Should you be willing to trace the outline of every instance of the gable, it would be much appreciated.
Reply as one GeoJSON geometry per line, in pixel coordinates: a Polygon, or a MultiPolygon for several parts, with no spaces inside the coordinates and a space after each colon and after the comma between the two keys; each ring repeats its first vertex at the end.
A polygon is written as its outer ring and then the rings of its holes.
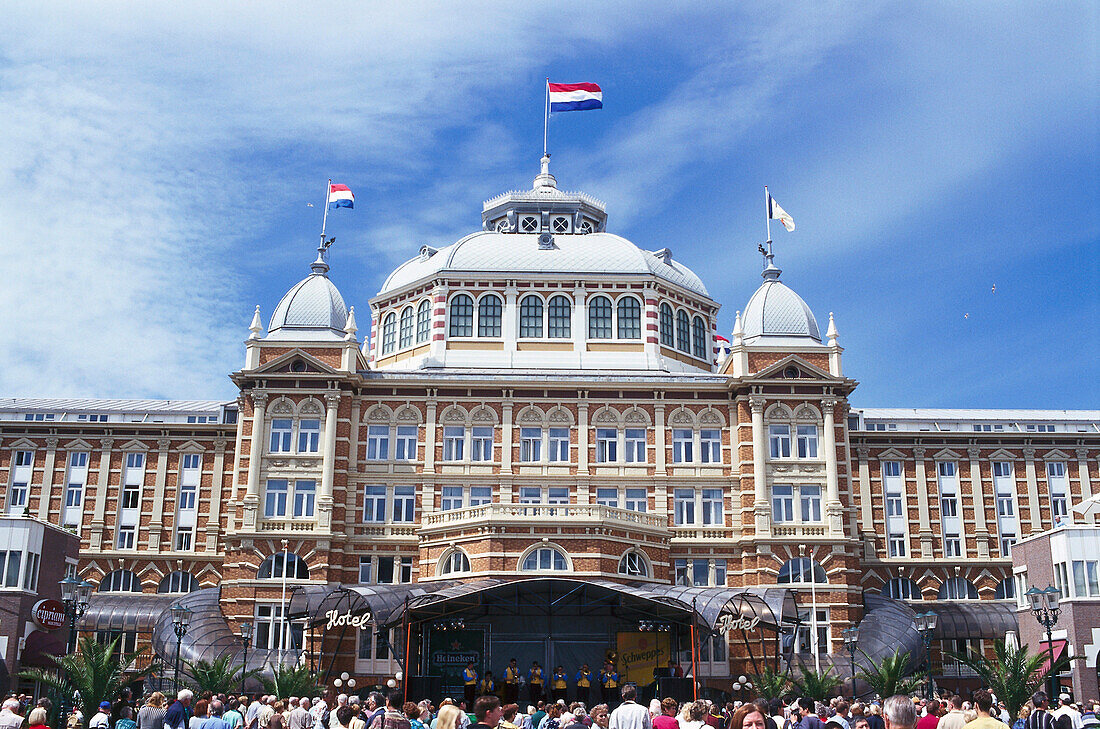
{"type": "Polygon", "coordinates": [[[307,374],[334,374],[336,370],[315,356],[299,348],[294,348],[266,362],[255,370],[256,374],[266,373],[307,374]]]}
{"type": "Polygon", "coordinates": [[[757,379],[776,379],[800,381],[826,379],[833,380],[837,379],[827,371],[813,364],[797,354],[790,354],[764,368],[752,376],[757,379]]]}

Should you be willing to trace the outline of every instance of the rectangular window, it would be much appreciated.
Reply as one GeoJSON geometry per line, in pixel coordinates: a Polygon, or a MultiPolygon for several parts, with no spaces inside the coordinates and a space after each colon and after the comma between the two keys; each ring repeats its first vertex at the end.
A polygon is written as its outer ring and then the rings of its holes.
{"type": "Polygon", "coordinates": [[[286,479],[268,479],[266,483],[265,494],[265,517],[270,518],[284,518],[287,514],[288,482],[286,479]]]}
{"type": "Polygon", "coordinates": [[[193,533],[191,529],[185,530],[181,529],[176,533],[175,548],[176,551],[191,551],[193,547],[193,533]]]}
{"type": "Polygon", "coordinates": [[[526,427],[521,428],[520,449],[520,462],[537,462],[541,460],[542,433],[542,428],[533,428],[526,427]]]}
{"type": "Polygon", "coordinates": [[[445,426],[443,429],[443,461],[459,461],[463,460],[465,433],[465,428],[460,426],[445,426]]]}
{"type": "Polygon", "coordinates": [[[674,489],[674,525],[691,525],[695,523],[695,491],[692,489],[674,489]]]}
{"type": "Polygon", "coordinates": [[[284,621],[282,616],[283,604],[257,604],[254,634],[255,649],[273,650],[282,648],[299,650],[303,644],[304,629],[301,622],[284,621]]]}
{"type": "Polygon", "coordinates": [[[359,584],[370,584],[372,581],[372,557],[359,557],[359,584]]]}
{"type": "Polygon", "coordinates": [[[87,477],[87,466],[89,453],[85,452],[74,452],[69,455],[69,466],[64,496],[63,525],[69,527],[79,525],[83,514],[82,503],[83,495],[87,477]]]}
{"type": "Polygon", "coordinates": [[[942,516],[947,517],[958,517],[958,502],[957,497],[953,494],[943,494],[941,497],[941,508],[942,516]]]}
{"type": "Polygon", "coordinates": [[[471,460],[478,462],[491,462],[493,459],[493,449],[494,427],[472,427],[472,437],[471,460]]]}
{"type": "Polygon", "coordinates": [[[415,486],[394,486],[394,492],[392,514],[392,520],[395,522],[413,522],[415,509],[415,486]]]}
{"type": "Polygon", "coordinates": [[[389,426],[383,425],[368,425],[366,459],[371,461],[386,460],[389,458],[389,440],[390,430],[389,426]]]}
{"type": "Polygon", "coordinates": [[[674,583],[678,586],[691,586],[691,579],[686,559],[676,559],[674,562],[674,583]]]}
{"type": "Polygon", "coordinates": [[[380,523],[385,522],[385,515],[386,487],[383,485],[368,485],[364,487],[364,522],[373,523],[380,523]]]}
{"type": "Polygon", "coordinates": [[[270,453],[286,453],[291,451],[292,423],[292,419],[273,419],[271,423],[270,453]]]}
{"type": "Polygon", "coordinates": [[[1047,464],[1047,472],[1052,511],[1052,518],[1056,523],[1059,518],[1067,516],[1067,502],[1068,482],[1066,476],[1065,462],[1052,462],[1047,464]]]}
{"type": "Polygon", "coordinates": [[[1002,533],[1000,537],[1000,549],[1002,557],[1011,557],[1011,550],[1014,545],[1017,537],[1013,534],[1002,533]]]}
{"type": "Polygon", "coordinates": [[[141,486],[144,480],[145,464],[145,454],[140,452],[126,453],[121,502],[121,509],[135,509],[139,508],[141,486]]]}
{"type": "Polygon", "coordinates": [[[901,492],[887,492],[885,499],[887,516],[892,517],[899,517],[903,515],[903,501],[901,492]]]}
{"type": "Polygon", "coordinates": [[[627,428],[625,431],[625,440],[626,462],[631,463],[646,463],[646,429],[640,428],[627,428]]]}
{"type": "Polygon", "coordinates": [[[553,505],[568,505],[570,501],[568,487],[549,487],[547,490],[547,498],[546,503],[553,505]]]}
{"type": "Polygon", "coordinates": [[[797,425],[797,441],[798,457],[813,459],[818,457],[818,433],[816,425],[797,425]]]}
{"type": "MultiPolygon", "coordinates": [[[[30,592],[36,592],[38,584],[40,560],[40,555],[29,551],[23,579],[23,589],[30,592]]],[[[1094,567],[1096,563],[1091,563],[1094,567]]]]}
{"type": "Polygon", "coordinates": [[[618,461],[617,454],[617,433],[616,429],[596,428],[596,460],[601,463],[614,462],[618,461]]]}
{"type": "Polygon", "coordinates": [[[770,454],[771,458],[789,458],[791,454],[791,450],[790,427],[786,425],[769,425],[769,434],[770,454]]]}
{"type": "Polygon", "coordinates": [[[714,562],[714,586],[726,586],[726,576],[727,568],[725,559],[716,559],[714,562]]]}
{"type": "Polygon", "coordinates": [[[570,428],[549,428],[549,434],[550,456],[549,460],[552,462],[570,462],[569,451],[570,428]]]}
{"type": "Polygon", "coordinates": [[[673,429],[673,463],[688,463],[693,461],[693,431],[689,429],[673,429]]]}
{"type": "Polygon", "coordinates": [[[446,511],[459,509],[463,508],[463,488],[460,486],[443,486],[441,498],[441,510],[446,511]]]}
{"type": "Polygon", "coordinates": [[[644,488],[627,488],[625,491],[625,499],[624,508],[631,511],[642,513],[647,512],[647,490],[644,488]]]}
{"type": "Polygon", "coordinates": [[[702,491],[702,513],[704,525],[724,525],[723,502],[723,493],[721,489],[714,489],[704,488],[702,491]]]}
{"type": "Polygon", "coordinates": [[[1088,594],[1086,585],[1085,570],[1085,562],[1080,560],[1074,560],[1072,563],[1072,570],[1074,589],[1073,597],[1086,597],[1088,594]]]}
{"type": "Polygon", "coordinates": [[[541,488],[537,487],[520,487],[519,494],[519,504],[538,504],[542,503],[542,497],[541,488]]]}
{"type": "Polygon", "coordinates": [[[961,539],[958,534],[951,534],[945,533],[944,538],[944,549],[945,557],[949,558],[962,556],[961,539]]]}
{"type": "Polygon", "coordinates": [[[315,453],[319,451],[320,419],[302,419],[299,423],[298,453],[315,453]]]}
{"type": "Polygon", "coordinates": [[[395,459],[399,461],[415,461],[417,457],[418,426],[397,426],[396,430],[395,449],[395,459]]]}
{"type": "Polygon", "coordinates": [[[393,584],[395,581],[395,557],[391,556],[382,556],[377,558],[377,580],[379,584],[393,584]]]}
{"type": "Polygon", "coordinates": [[[799,487],[800,494],[801,516],[803,522],[819,522],[822,520],[821,509],[821,486],[815,485],[804,484],[799,487]]]}
{"type": "Polygon", "coordinates": [[[704,559],[696,559],[692,561],[692,583],[696,586],[705,586],[709,585],[709,561],[704,559]]]}
{"type": "Polygon", "coordinates": [[[484,486],[476,486],[470,488],[470,506],[474,507],[492,503],[492,487],[484,486]]]}
{"type": "Polygon", "coordinates": [[[773,520],[778,523],[794,521],[794,513],[793,506],[794,502],[793,489],[793,485],[781,484],[776,484],[772,486],[773,498],[773,520]]]}
{"type": "Polygon", "coordinates": [[[721,451],[721,431],[717,429],[702,429],[700,432],[700,459],[702,463],[709,463],[718,464],[722,462],[721,451]]]}
{"type": "Polygon", "coordinates": [[[316,482],[313,480],[296,480],[294,487],[294,502],[293,515],[296,517],[313,517],[315,504],[316,482]]]}
{"type": "Polygon", "coordinates": [[[403,584],[412,582],[412,557],[379,556],[377,560],[377,584],[403,584]]]}
{"type": "Polygon", "coordinates": [[[905,538],[904,534],[889,534],[887,539],[888,543],[888,552],[890,557],[904,557],[906,554],[905,538]]]}
{"type": "Polygon", "coordinates": [[[614,488],[597,488],[596,493],[596,502],[598,505],[615,508],[618,508],[618,490],[614,488]]]}
{"type": "Polygon", "coordinates": [[[136,530],[135,526],[119,526],[118,531],[116,545],[116,549],[123,550],[130,550],[134,549],[136,530]]]}
{"type": "Polygon", "coordinates": [[[1100,595],[1100,580],[1098,580],[1098,561],[1093,560],[1086,562],[1086,575],[1088,587],[1088,596],[1093,597],[1100,595]]]}
{"type": "Polygon", "coordinates": [[[19,576],[22,558],[22,552],[18,551],[0,551],[0,587],[19,588],[19,576]]]}

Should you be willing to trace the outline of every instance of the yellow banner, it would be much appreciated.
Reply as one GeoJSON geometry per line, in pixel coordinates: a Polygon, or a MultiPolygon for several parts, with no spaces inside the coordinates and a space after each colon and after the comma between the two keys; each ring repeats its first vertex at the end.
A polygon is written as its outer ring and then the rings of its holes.
{"type": "Polygon", "coordinates": [[[618,632],[617,637],[617,650],[618,656],[617,669],[620,675],[620,684],[627,682],[634,682],[641,686],[652,683],[654,668],[667,666],[670,656],[670,634],[666,632],[618,632]]]}

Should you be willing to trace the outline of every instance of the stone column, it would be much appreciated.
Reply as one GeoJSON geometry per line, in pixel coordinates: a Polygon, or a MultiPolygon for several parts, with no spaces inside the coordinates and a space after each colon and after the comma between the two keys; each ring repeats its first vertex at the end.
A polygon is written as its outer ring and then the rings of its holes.
{"type": "Polygon", "coordinates": [[[102,550],[103,545],[103,533],[105,526],[105,516],[107,492],[109,488],[110,458],[114,440],[106,437],[100,441],[100,464],[97,474],[97,480],[96,497],[92,521],[90,526],[89,545],[92,551],[102,550]]]}
{"type": "MultiPolygon", "coordinates": [[[[159,551],[163,534],[164,522],[164,504],[166,492],[167,469],[170,452],[171,442],[170,438],[162,438],[157,440],[158,458],[155,477],[151,524],[148,536],[148,549],[153,552],[159,551]]],[[[178,511],[171,521],[171,526],[175,528],[175,517],[178,516],[178,511]]],[[[179,483],[179,469],[177,475],[177,491],[179,483]]]]}
{"type": "Polygon", "coordinates": [[[825,508],[830,532],[837,534],[843,534],[843,508],[840,500],[835,429],[835,410],[837,403],[836,398],[823,398],[821,402],[824,424],[824,429],[822,445],[825,452],[826,492],[827,497],[825,508]]]}
{"type": "Polygon", "coordinates": [[[268,393],[253,391],[251,397],[253,404],[253,414],[251,420],[251,430],[247,486],[243,504],[244,518],[243,528],[247,531],[256,530],[259,500],[260,473],[262,453],[262,445],[266,422],[265,417],[268,393]]]}
{"type": "MultiPolygon", "coordinates": [[[[206,542],[206,552],[216,552],[222,520],[221,514],[222,494],[224,483],[224,465],[227,442],[225,438],[218,437],[213,443],[215,449],[212,469],[211,490],[207,523],[205,528],[206,542]]],[[[200,494],[201,492],[201,471],[200,473],[200,494]]]]}
{"type": "MultiPolygon", "coordinates": [[[[863,527],[860,531],[865,534],[873,535],[874,532],[869,464],[869,446],[865,444],[858,444],[855,448],[859,462],[858,470],[859,478],[860,508],[860,522],[863,527]]],[[[903,475],[903,490],[904,488],[904,473],[903,475]]],[[[885,494],[885,488],[883,484],[883,491],[885,494]]]]}
{"type": "Polygon", "coordinates": [[[573,292],[573,306],[571,326],[574,344],[574,351],[577,358],[576,366],[580,367],[583,363],[587,345],[587,306],[585,296],[586,292],[578,281],[573,292]]]}
{"type": "Polygon", "coordinates": [[[659,332],[659,320],[658,299],[655,287],[647,286],[643,292],[644,303],[643,318],[643,338],[647,361],[652,368],[659,362],[660,357],[659,332]]]}
{"type": "Polygon", "coordinates": [[[436,396],[437,390],[433,389],[428,389],[428,401],[426,405],[425,440],[425,446],[424,469],[425,473],[434,473],[435,463],[435,451],[437,431],[437,404],[435,400],[436,396]]]}
{"type": "MultiPolygon", "coordinates": [[[[917,487],[918,521],[920,525],[919,537],[920,541],[922,558],[929,559],[933,557],[933,544],[934,536],[931,530],[930,523],[931,518],[928,494],[928,487],[925,460],[926,448],[917,445],[913,450],[915,462],[915,475],[917,487]]],[[[903,479],[906,493],[907,488],[903,479]]]]}
{"type": "Polygon", "coordinates": [[[502,317],[502,332],[507,366],[511,366],[514,360],[519,334],[518,307],[518,289],[514,280],[508,280],[504,293],[504,307],[502,317]]]}
{"type": "Polygon", "coordinates": [[[322,477],[317,501],[318,525],[323,532],[331,529],[334,473],[335,469],[338,413],[341,396],[340,392],[330,392],[325,394],[326,408],[325,430],[323,444],[322,477]]]}
{"type": "MultiPolygon", "coordinates": [[[[1043,531],[1043,527],[1040,508],[1035,459],[1036,449],[1030,445],[1022,448],[1025,459],[1025,471],[1029,504],[1030,524],[1029,534],[1034,534],[1043,531]]],[[[1024,535],[1021,522],[1020,537],[1022,538],[1029,535],[1024,535]]]]}
{"type": "Polygon", "coordinates": [[[988,559],[990,555],[989,544],[990,535],[987,527],[984,494],[984,488],[981,476],[979,456],[980,448],[976,446],[967,447],[967,452],[969,460],[970,478],[972,499],[975,516],[974,525],[974,533],[977,550],[977,558],[988,559]]]}
{"type": "MultiPolygon", "coordinates": [[[[50,502],[52,497],[53,482],[57,447],[60,440],[56,437],[46,437],[47,449],[45,459],[42,486],[38,508],[38,519],[45,521],[49,521],[50,502]]],[[[64,510],[64,496],[62,496],[61,509],[64,510]]],[[[64,494],[64,485],[61,492],[64,494]]]]}
{"type": "MultiPolygon", "coordinates": [[[[442,362],[446,352],[446,306],[448,291],[448,287],[437,282],[432,288],[432,313],[430,355],[433,359],[442,362]]],[[[376,347],[376,339],[372,339],[372,347],[376,347]]]]}
{"type": "Polygon", "coordinates": [[[580,394],[582,399],[578,404],[577,420],[578,438],[578,474],[588,475],[589,462],[588,459],[589,425],[588,424],[589,420],[588,416],[589,406],[586,400],[588,392],[583,390],[580,394]]]}
{"type": "Polygon", "coordinates": [[[667,432],[665,420],[666,410],[666,405],[662,402],[657,402],[654,407],[655,449],[655,466],[657,475],[662,476],[666,476],[667,438],[667,432]]]}
{"type": "MultiPolygon", "coordinates": [[[[1081,491],[1081,502],[1091,497],[1093,493],[1091,485],[1088,462],[1088,452],[1087,448],[1076,448],[1076,454],[1078,461],[1078,468],[1081,491]]],[[[1077,517],[1082,519],[1084,523],[1093,523],[1095,517],[1086,516],[1084,517],[1077,517]]]]}
{"type": "Polygon", "coordinates": [[[750,403],[752,418],[753,460],[754,501],[753,507],[756,526],[756,537],[770,536],[770,512],[768,500],[768,492],[766,480],[766,469],[765,456],[767,444],[763,417],[766,401],[762,396],[751,396],[750,403]]]}

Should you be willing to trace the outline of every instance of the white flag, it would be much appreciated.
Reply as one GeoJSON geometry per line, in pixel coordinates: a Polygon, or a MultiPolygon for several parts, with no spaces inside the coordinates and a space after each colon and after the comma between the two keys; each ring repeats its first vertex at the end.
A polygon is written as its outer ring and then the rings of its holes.
{"type": "Polygon", "coordinates": [[[769,193],[768,198],[768,218],[780,221],[789,233],[795,230],[795,224],[792,217],[781,208],[774,200],[769,193]]]}

